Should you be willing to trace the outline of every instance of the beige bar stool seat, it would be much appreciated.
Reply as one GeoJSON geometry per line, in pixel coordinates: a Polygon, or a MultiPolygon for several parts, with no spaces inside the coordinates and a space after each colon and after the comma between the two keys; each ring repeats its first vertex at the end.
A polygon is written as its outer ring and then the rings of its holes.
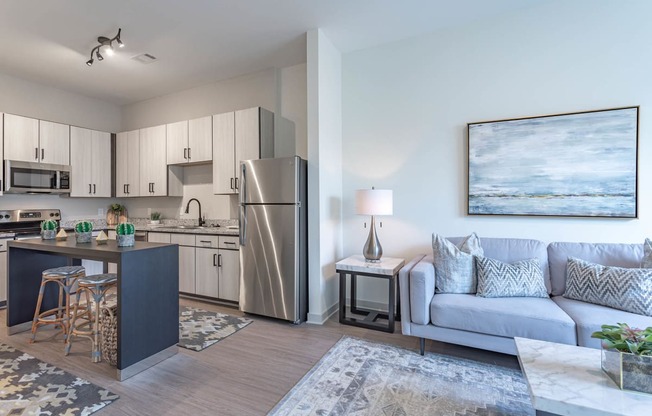
{"type": "Polygon", "coordinates": [[[65,342],[69,331],[70,313],[70,296],[72,292],[76,281],[85,276],[85,268],[82,266],[64,266],[55,268],[48,269],[42,272],[42,279],[41,283],[31,330],[31,336],[30,343],[35,342],[36,334],[39,327],[45,325],[53,325],[62,327],[65,342]],[[57,307],[41,312],[42,303],[47,283],[54,283],[59,285],[59,297],[57,307]]]}
{"type": "Polygon", "coordinates": [[[105,298],[108,290],[117,286],[117,275],[113,273],[105,273],[85,277],[77,280],[78,286],[72,317],[65,348],[65,355],[69,354],[72,344],[73,335],[87,338],[91,340],[92,346],[91,358],[93,362],[101,362],[100,341],[100,327],[99,323],[100,317],[101,303],[105,302],[105,298]],[[86,293],[87,302],[81,315],[79,303],[82,292],[86,293]],[[88,315],[90,319],[80,324],[76,321],[83,315],[88,315]],[[89,294],[94,302],[95,309],[93,312],[91,303],[87,299],[89,294]]]}

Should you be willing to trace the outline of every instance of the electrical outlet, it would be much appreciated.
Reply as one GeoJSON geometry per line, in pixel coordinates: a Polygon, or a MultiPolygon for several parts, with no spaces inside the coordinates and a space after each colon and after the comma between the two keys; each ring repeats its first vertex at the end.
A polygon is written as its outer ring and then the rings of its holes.
{"type": "Polygon", "coordinates": [[[98,208],[98,217],[102,218],[105,214],[104,213],[104,209],[102,208],[98,208]]]}

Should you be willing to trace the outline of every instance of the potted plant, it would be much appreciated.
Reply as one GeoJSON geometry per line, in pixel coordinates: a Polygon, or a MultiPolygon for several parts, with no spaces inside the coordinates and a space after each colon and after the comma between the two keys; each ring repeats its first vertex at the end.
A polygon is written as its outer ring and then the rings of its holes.
{"type": "Polygon", "coordinates": [[[134,246],[135,242],[135,226],[131,223],[125,222],[120,224],[116,227],[117,241],[117,247],[123,247],[134,246]]]}
{"type": "Polygon", "coordinates": [[[107,225],[113,226],[118,224],[122,222],[127,222],[127,210],[125,206],[121,204],[115,203],[110,205],[107,211],[107,218],[106,216],[107,225]]]}
{"type": "Polygon", "coordinates": [[[78,244],[83,243],[90,243],[92,234],[93,226],[92,222],[86,221],[79,221],[75,226],[75,231],[76,241],[78,244]]]}
{"type": "Polygon", "coordinates": [[[42,222],[41,223],[41,231],[42,239],[44,240],[48,240],[55,239],[57,230],[57,225],[56,221],[52,220],[46,220],[42,222]]]}
{"type": "Polygon", "coordinates": [[[150,224],[155,225],[161,224],[160,223],[161,213],[159,212],[152,212],[150,215],[150,224]]]}
{"type": "Polygon", "coordinates": [[[622,389],[638,391],[652,394],[652,326],[645,329],[632,328],[622,322],[615,325],[602,325],[602,330],[593,333],[592,338],[602,339],[602,358],[601,362],[603,371],[622,389]]]}

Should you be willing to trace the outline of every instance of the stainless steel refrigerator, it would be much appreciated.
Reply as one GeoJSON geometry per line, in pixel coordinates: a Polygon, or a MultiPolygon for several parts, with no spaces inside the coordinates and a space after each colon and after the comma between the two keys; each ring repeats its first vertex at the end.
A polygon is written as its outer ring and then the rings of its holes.
{"type": "Polygon", "coordinates": [[[307,269],[307,162],[296,156],[286,158],[251,160],[240,162],[240,198],[239,209],[240,231],[240,308],[243,312],[273,317],[298,323],[306,320],[308,288],[307,269]]]}

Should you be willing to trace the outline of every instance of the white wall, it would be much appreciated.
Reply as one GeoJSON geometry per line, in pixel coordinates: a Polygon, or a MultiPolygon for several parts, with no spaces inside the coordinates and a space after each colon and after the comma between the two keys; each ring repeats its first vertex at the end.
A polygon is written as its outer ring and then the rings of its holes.
{"type": "Polygon", "coordinates": [[[309,262],[309,305],[308,322],[322,324],[337,307],[337,281],[334,264],[342,257],[342,85],[342,67],[341,54],[321,30],[308,31],[307,44],[307,69],[308,135],[307,150],[308,156],[309,262]]]}
{"type": "MultiPolygon", "coordinates": [[[[31,82],[0,73],[0,112],[5,112],[110,132],[120,131],[121,117],[120,107],[103,101],[31,82]]],[[[98,218],[98,208],[105,209],[115,200],[107,198],[63,198],[56,196],[17,195],[2,195],[0,199],[0,209],[31,209],[60,208],[64,219],[98,218]]]]}
{"type": "MultiPolygon", "coordinates": [[[[306,148],[305,64],[295,66],[281,69],[271,69],[190,89],[128,105],[122,107],[122,131],[130,130],[259,106],[266,108],[291,120],[296,126],[296,142],[297,152],[306,148]],[[303,108],[299,107],[303,98],[303,108]]],[[[189,214],[181,213],[190,198],[198,198],[202,204],[202,211],[207,218],[216,219],[237,218],[237,196],[213,195],[212,188],[212,165],[184,167],[184,189],[182,198],[128,198],[123,201],[128,208],[130,216],[145,217],[148,209],[162,212],[164,218],[197,218],[197,208],[193,205],[189,214]]]]}
{"type": "MultiPolygon", "coordinates": [[[[652,3],[643,0],[623,2],[601,2],[579,0],[571,2],[553,2],[493,21],[472,25],[347,54],[343,58],[343,177],[344,255],[360,253],[368,233],[361,225],[368,218],[354,216],[354,189],[375,187],[394,189],[394,216],[383,218],[384,227],[378,231],[385,255],[409,258],[419,252],[429,252],[432,231],[449,236],[477,232],[479,236],[533,238],[548,241],[639,242],[652,234],[652,159],[652,138],[650,134],[652,94],[652,57],[649,53],[652,30],[647,18],[652,14],[652,3]],[[476,217],[466,215],[467,171],[466,123],[481,121],[627,106],[640,105],[639,168],[639,220],[562,218],[476,217]]],[[[380,301],[385,296],[380,288],[367,288],[358,292],[365,298],[380,301]]]]}

